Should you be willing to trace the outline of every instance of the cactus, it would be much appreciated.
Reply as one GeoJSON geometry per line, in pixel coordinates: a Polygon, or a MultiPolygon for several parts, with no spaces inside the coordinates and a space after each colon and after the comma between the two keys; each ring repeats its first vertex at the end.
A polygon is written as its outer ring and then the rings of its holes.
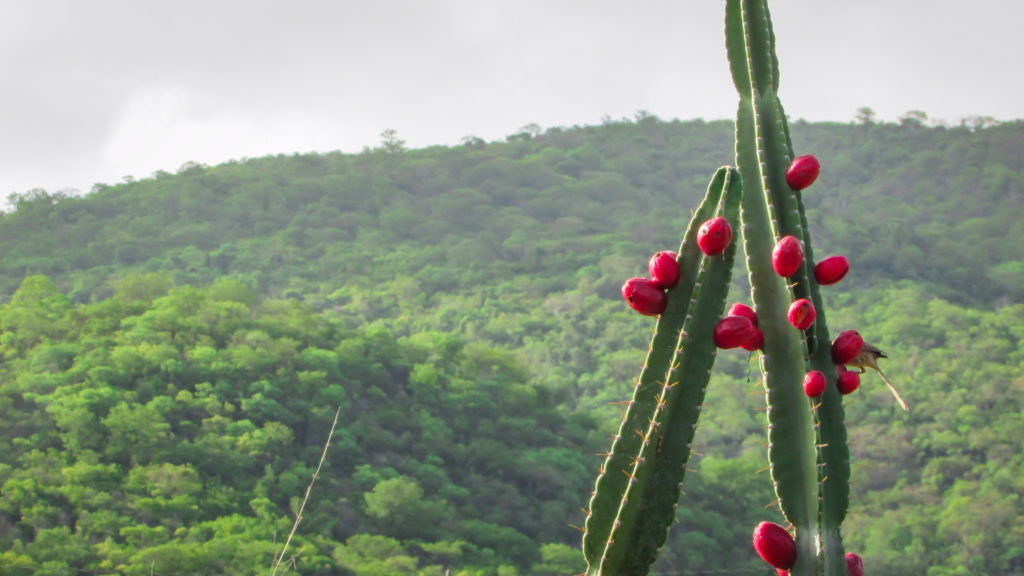
{"type": "Polygon", "coordinates": [[[817,284],[810,277],[814,259],[801,192],[791,188],[785,177],[794,157],[786,116],[778,98],[779,74],[774,35],[766,0],[726,0],[727,48],[732,76],[740,97],[736,126],[736,160],[749,192],[743,199],[742,229],[753,298],[765,339],[761,361],[768,401],[770,469],[782,512],[796,530],[798,558],[790,573],[794,576],[816,574],[837,575],[846,574],[840,527],[847,511],[849,495],[849,459],[842,403],[836,380],[836,367],[832,360],[825,311],[817,284]],[[774,273],[770,250],[785,236],[793,236],[802,244],[804,263],[786,280],[774,273]],[[814,322],[801,333],[785,321],[792,302],[808,299],[816,312],[814,322]],[[818,404],[811,404],[801,388],[802,378],[813,369],[826,375],[827,384],[818,404]]]}
{"type": "MultiPolygon", "coordinates": [[[[715,174],[704,201],[693,216],[678,253],[681,281],[667,292],[667,304],[658,322],[641,375],[595,486],[582,543],[589,576],[642,576],[648,573],[671,523],[717,346],[739,346],[758,351],[768,405],[768,457],[778,505],[795,534],[795,557],[785,563],[791,576],[839,576],[847,573],[840,528],[848,507],[850,466],[838,374],[847,375],[830,340],[819,285],[837,282],[846,272],[846,260],[831,259],[812,276],[814,257],[801,193],[817,178],[817,159],[805,155],[795,164],[786,116],[778,97],[779,77],[773,30],[766,0],[726,0],[726,43],[732,77],[740,97],[736,126],[736,168],[722,168],[715,174]],[[730,240],[739,220],[755,311],[731,315],[720,322],[736,247],[730,240]],[[741,332],[758,335],[756,343],[736,335],[741,332]]],[[[847,354],[851,336],[841,336],[840,353],[847,354]]]]}
{"type": "Polygon", "coordinates": [[[736,243],[729,244],[721,255],[706,255],[695,245],[699,227],[714,216],[723,217],[738,225],[742,187],[738,172],[733,168],[721,168],[715,173],[703,202],[694,214],[678,252],[680,280],[668,293],[668,305],[659,319],[644,366],[621,425],[596,483],[585,527],[583,548],[590,575],[646,574],[664,540],[675,515],[674,511],[716,350],[712,333],[723,311],[736,252],[736,243]]]}

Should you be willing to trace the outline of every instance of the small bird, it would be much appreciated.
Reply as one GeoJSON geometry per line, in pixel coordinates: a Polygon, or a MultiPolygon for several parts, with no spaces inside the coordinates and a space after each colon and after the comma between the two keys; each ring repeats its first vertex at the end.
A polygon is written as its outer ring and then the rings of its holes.
{"type": "Polygon", "coordinates": [[[909,411],[908,405],[878,365],[878,359],[883,358],[889,358],[886,354],[876,347],[869,344],[865,343],[859,356],[846,364],[849,366],[859,368],[859,373],[864,374],[867,368],[871,368],[879,373],[880,376],[889,388],[904,411],[909,411]]]}

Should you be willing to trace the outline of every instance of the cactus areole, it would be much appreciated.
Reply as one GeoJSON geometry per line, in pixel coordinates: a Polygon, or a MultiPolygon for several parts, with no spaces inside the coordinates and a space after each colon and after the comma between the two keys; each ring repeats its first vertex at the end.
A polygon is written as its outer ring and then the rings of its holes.
{"type": "Polygon", "coordinates": [[[753,535],[753,546],[758,555],[767,563],[777,569],[788,570],[796,563],[797,553],[795,542],[788,532],[778,524],[767,522],[762,522],[755,529],[753,535]]]}
{"type": "Polygon", "coordinates": [[[724,252],[732,241],[733,233],[730,223],[725,218],[717,217],[706,221],[699,230],[697,238],[699,247],[707,255],[718,255],[724,252]]]}
{"type": "Polygon", "coordinates": [[[820,162],[812,155],[804,155],[793,160],[786,172],[786,183],[795,191],[800,191],[812,185],[820,174],[820,162]]]}
{"type": "Polygon", "coordinates": [[[653,255],[648,264],[649,273],[652,280],[661,287],[666,289],[674,287],[678,283],[680,275],[677,259],[677,254],[672,251],[662,251],[653,255]]]}

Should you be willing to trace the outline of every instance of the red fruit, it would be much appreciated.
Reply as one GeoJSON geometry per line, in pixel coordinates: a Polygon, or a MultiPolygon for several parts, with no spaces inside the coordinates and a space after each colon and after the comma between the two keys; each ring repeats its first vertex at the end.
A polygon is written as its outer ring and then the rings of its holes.
{"type": "Polygon", "coordinates": [[[749,319],[742,316],[726,316],[718,322],[714,330],[713,336],[714,342],[718,348],[729,349],[738,347],[748,342],[755,328],[749,319]]]}
{"type": "Polygon", "coordinates": [[[667,304],[667,297],[663,290],[653,280],[638,277],[629,279],[622,287],[622,294],[632,308],[643,315],[656,316],[663,312],[667,304]]]}
{"type": "Polygon", "coordinates": [[[755,529],[753,535],[753,545],[755,550],[764,561],[777,569],[788,570],[795,564],[797,553],[795,541],[786,530],[777,524],[769,522],[762,522],[755,529]]]}
{"type": "Polygon", "coordinates": [[[861,354],[864,343],[863,339],[855,330],[847,330],[842,332],[833,340],[831,354],[834,363],[838,365],[844,365],[854,360],[861,354]]]}
{"type": "Polygon", "coordinates": [[[800,330],[805,330],[812,325],[816,316],[816,312],[811,302],[807,299],[801,299],[794,302],[790,307],[788,313],[788,321],[795,327],[800,330]]]}
{"type": "Polygon", "coordinates": [[[777,576],[789,576],[789,571],[781,569],[777,569],[777,576]]]}
{"type": "Polygon", "coordinates": [[[799,240],[793,236],[784,236],[777,244],[773,251],[772,258],[773,267],[777,274],[783,277],[789,277],[796,274],[803,262],[804,256],[803,249],[799,240]]]}
{"type": "Polygon", "coordinates": [[[740,303],[735,303],[729,308],[727,315],[735,315],[747,317],[752,322],[754,326],[758,326],[758,319],[757,315],[752,308],[740,303]]]}
{"type": "Polygon", "coordinates": [[[853,392],[860,386],[860,376],[858,372],[843,370],[838,376],[837,383],[840,393],[845,395],[853,392]]]}
{"type": "Polygon", "coordinates": [[[763,348],[764,340],[763,332],[756,326],[754,326],[750,336],[747,341],[743,344],[741,346],[744,350],[751,351],[759,350],[763,348]]]}
{"type": "Polygon", "coordinates": [[[864,576],[863,560],[857,553],[847,553],[845,556],[847,567],[847,576],[864,576]]]}
{"type": "Polygon", "coordinates": [[[803,381],[803,388],[807,396],[812,397],[820,396],[825,391],[826,385],[826,378],[823,372],[817,371],[808,372],[803,381]]]}
{"type": "Polygon", "coordinates": [[[699,246],[706,255],[716,255],[721,254],[732,241],[733,234],[731,225],[724,217],[717,217],[705,222],[698,231],[697,240],[699,246]]]}
{"type": "Polygon", "coordinates": [[[798,191],[806,188],[812,185],[817,178],[820,172],[820,162],[812,155],[806,155],[794,159],[787,170],[786,175],[787,184],[794,190],[798,191]]]}
{"type": "Polygon", "coordinates": [[[814,276],[819,285],[829,285],[837,283],[846,275],[849,270],[849,264],[846,258],[840,255],[834,255],[824,259],[817,264],[814,269],[814,276]]]}
{"type": "Polygon", "coordinates": [[[649,271],[651,279],[657,284],[663,288],[670,288],[674,286],[679,282],[680,274],[676,253],[671,251],[662,251],[653,255],[649,262],[649,271]]]}

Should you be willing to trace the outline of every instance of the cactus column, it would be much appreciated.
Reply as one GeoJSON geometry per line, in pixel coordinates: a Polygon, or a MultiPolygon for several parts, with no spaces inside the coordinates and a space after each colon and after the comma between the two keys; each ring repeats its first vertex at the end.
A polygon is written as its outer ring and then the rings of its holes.
{"type": "Polygon", "coordinates": [[[582,544],[590,576],[642,576],[649,571],[675,517],[675,509],[716,350],[713,340],[713,330],[724,308],[737,245],[733,241],[720,256],[703,255],[696,241],[699,226],[716,215],[738,226],[740,201],[743,191],[739,174],[734,168],[721,168],[714,174],[705,199],[692,218],[679,251],[680,282],[668,292],[668,305],[659,319],[641,375],[620,428],[598,478],[590,505],[582,544]]]}
{"type": "MultiPolygon", "coordinates": [[[[663,301],[661,292],[650,293],[661,313],[644,366],[620,428],[598,478],[590,504],[583,543],[589,576],[645,576],[653,563],[671,525],[715,353],[715,343],[758,349],[766,388],[770,470],[780,509],[795,531],[795,544],[783,528],[763,523],[754,539],[762,558],[794,576],[844,576],[846,571],[840,528],[848,506],[850,469],[843,410],[824,310],[816,279],[812,278],[813,255],[801,193],[814,176],[789,185],[786,172],[793,158],[788,126],[778,95],[778,66],[767,0],[726,0],[726,36],[731,71],[740,99],[736,128],[736,158],[739,169],[722,168],[715,174],[703,203],[694,214],[679,251],[680,280],[663,301]],[[695,247],[698,231],[723,226],[722,221],[707,222],[716,215],[735,225],[740,221],[760,338],[754,346],[749,320],[735,315],[719,321],[725,302],[736,248],[733,242],[723,252],[695,247]],[[725,339],[716,328],[746,324],[748,337],[736,331],[725,339]],[[804,390],[805,377],[814,381],[814,399],[804,390]],[[773,266],[773,250],[782,242],[780,261],[773,266]]],[[[642,301],[641,294],[625,291],[635,309],[654,314],[655,303],[642,301]]]]}
{"type": "Polygon", "coordinates": [[[787,121],[778,95],[779,73],[770,14],[765,0],[727,0],[727,47],[732,75],[740,97],[736,128],[736,159],[748,190],[743,202],[743,233],[754,302],[766,338],[761,360],[768,402],[770,469],[782,511],[796,530],[798,559],[790,574],[794,576],[821,574],[840,576],[846,573],[839,528],[847,509],[849,493],[849,459],[841,398],[836,383],[836,367],[831,359],[826,317],[817,284],[808,272],[813,268],[813,255],[801,193],[790,188],[784,176],[793,156],[787,121]],[[788,280],[775,274],[771,264],[771,249],[785,236],[793,236],[802,243],[805,261],[788,280]],[[815,322],[802,333],[786,323],[787,307],[796,299],[809,299],[817,312],[815,322]],[[827,377],[826,391],[816,407],[802,392],[801,380],[809,370],[818,370],[827,377]]]}

